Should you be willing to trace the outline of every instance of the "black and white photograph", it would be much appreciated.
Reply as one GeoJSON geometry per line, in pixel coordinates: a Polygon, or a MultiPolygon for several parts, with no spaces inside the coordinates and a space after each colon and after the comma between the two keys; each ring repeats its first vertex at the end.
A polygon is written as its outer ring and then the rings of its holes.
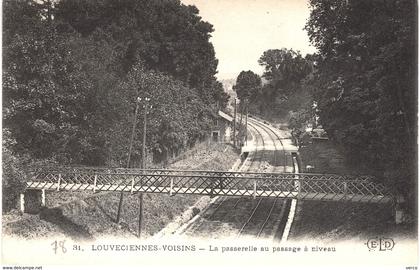
{"type": "Polygon", "coordinates": [[[191,269],[203,268],[274,269],[418,269],[418,1],[411,0],[2,0],[2,214],[1,261],[2,269],[36,270],[69,267],[76,269],[152,268],[191,269]]]}

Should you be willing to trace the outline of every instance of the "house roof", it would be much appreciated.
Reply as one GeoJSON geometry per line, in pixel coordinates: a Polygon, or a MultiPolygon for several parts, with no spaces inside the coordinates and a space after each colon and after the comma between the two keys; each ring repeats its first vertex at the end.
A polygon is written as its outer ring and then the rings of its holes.
{"type": "Polygon", "coordinates": [[[233,120],[233,117],[232,117],[229,115],[219,110],[218,113],[219,116],[230,122],[234,121],[233,120]]]}

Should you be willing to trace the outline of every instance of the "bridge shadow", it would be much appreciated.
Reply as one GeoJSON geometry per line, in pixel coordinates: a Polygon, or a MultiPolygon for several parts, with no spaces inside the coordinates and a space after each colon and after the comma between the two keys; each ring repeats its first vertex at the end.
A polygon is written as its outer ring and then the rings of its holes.
{"type": "Polygon", "coordinates": [[[74,240],[90,240],[94,239],[93,237],[86,228],[86,227],[75,223],[70,219],[63,214],[63,210],[59,208],[49,208],[43,207],[40,212],[40,219],[49,222],[58,226],[62,230],[64,234],[68,236],[74,240]]]}

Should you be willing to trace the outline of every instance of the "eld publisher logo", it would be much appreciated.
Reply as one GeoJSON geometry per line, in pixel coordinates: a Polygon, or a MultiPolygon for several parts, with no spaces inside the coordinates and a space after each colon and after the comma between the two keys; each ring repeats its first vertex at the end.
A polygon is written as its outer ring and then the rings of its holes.
{"type": "Polygon", "coordinates": [[[388,251],[392,250],[395,245],[395,243],[393,239],[391,238],[375,237],[377,238],[372,238],[368,240],[365,244],[368,247],[369,251],[388,251]]]}

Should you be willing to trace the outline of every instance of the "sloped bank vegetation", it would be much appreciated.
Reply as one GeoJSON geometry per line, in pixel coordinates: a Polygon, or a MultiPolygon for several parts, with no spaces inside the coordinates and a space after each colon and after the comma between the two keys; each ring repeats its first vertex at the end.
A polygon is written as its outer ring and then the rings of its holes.
{"type": "MultiPolygon", "coordinates": [[[[137,1],[133,0],[122,1],[104,0],[87,1],[67,0],[58,1],[8,0],[3,2],[3,134],[6,138],[3,142],[3,212],[13,208],[25,177],[22,169],[37,164],[108,166],[126,167],[130,135],[137,98],[150,98],[147,135],[147,153],[157,162],[161,162],[204,139],[207,135],[215,113],[226,105],[227,97],[220,82],[216,81],[217,63],[213,47],[209,40],[213,29],[212,25],[201,20],[196,7],[183,5],[177,0],[154,1],[148,0],[137,1]]],[[[141,147],[142,129],[136,129],[130,167],[139,166],[141,159],[141,147]]],[[[140,127],[143,123],[143,105],[141,102],[137,122],[140,127]]]]}
{"type": "MultiPolygon", "coordinates": [[[[66,237],[75,240],[91,240],[106,237],[119,237],[132,238],[137,236],[139,208],[139,194],[126,194],[122,210],[120,226],[115,223],[120,193],[116,192],[105,192],[93,193],[89,191],[65,192],[47,192],[46,200],[47,208],[43,209],[39,215],[20,214],[16,209],[3,215],[3,234],[13,237],[21,237],[27,239],[33,239],[55,237],[66,237]]],[[[167,194],[145,194],[143,198],[143,216],[142,237],[146,238],[157,233],[199,200],[206,202],[205,196],[191,195],[176,195],[171,197],[167,194]]],[[[183,153],[183,158],[170,164],[168,168],[177,169],[229,170],[237,160],[238,154],[232,146],[205,142],[199,144],[194,148],[183,153]]],[[[199,213],[198,209],[193,209],[193,214],[199,213]]]]}
{"type": "MultiPolygon", "coordinates": [[[[327,242],[337,242],[349,240],[363,242],[370,238],[379,235],[389,237],[396,239],[417,239],[417,229],[413,224],[413,220],[405,220],[405,224],[395,224],[395,212],[392,203],[371,203],[336,201],[309,201],[302,200],[298,202],[296,214],[290,233],[289,239],[293,241],[307,241],[307,240],[327,242]]],[[[299,151],[304,169],[308,165],[312,166],[311,173],[326,173],[351,174],[354,170],[347,165],[342,149],[337,148],[337,145],[329,141],[315,141],[302,147],[299,151]]]]}

